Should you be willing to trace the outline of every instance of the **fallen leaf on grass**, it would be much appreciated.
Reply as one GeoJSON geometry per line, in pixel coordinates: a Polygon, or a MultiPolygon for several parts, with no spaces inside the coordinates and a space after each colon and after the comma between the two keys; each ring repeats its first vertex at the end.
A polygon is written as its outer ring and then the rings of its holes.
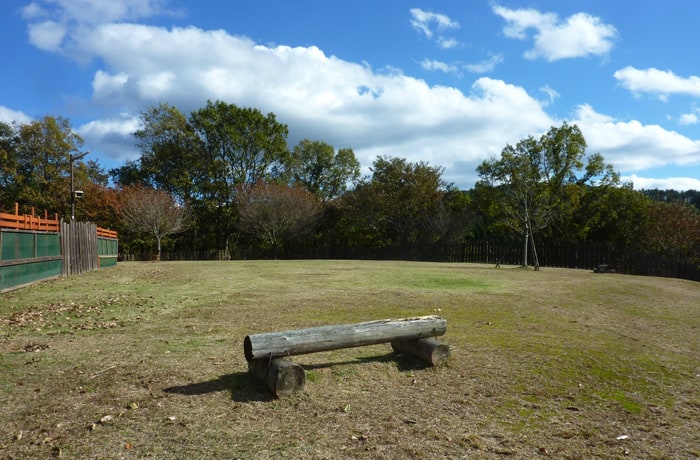
{"type": "Polygon", "coordinates": [[[110,422],[113,420],[113,416],[111,415],[106,415],[100,419],[100,423],[103,424],[110,422]]]}

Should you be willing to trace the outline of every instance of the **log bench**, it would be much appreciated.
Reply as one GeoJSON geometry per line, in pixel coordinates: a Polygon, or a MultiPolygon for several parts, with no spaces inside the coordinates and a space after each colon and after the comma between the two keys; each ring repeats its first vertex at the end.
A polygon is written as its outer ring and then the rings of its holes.
{"type": "Polygon", "coordinates": [[[275,396],[279,397],[303,390],[305,383],[305,374],[303,368],[290,360],[291,356],[325,351],[386,343],[390,343],[395,352],[415,356],[432,366],[438,366],[449,359],[449,347],[435,339],[446,333],[446,320],[436,315],[403,319],[388,319],[354,324],[325,326],[277,332],[254,334],[246,336],[244,340],[244,353],[251,373],[265,384],[275,396]]]}

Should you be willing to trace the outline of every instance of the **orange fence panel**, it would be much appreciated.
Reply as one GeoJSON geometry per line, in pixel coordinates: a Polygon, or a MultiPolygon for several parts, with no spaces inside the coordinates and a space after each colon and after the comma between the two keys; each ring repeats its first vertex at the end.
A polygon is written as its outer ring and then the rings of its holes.
{"type": "Polygon", "coordinates": [[[118,239],[118,232],[113,230],[97,227],[97,236],[107,238],[118,239]]]}
{"type": "Polygon", "coordinates": [[[7,228],[23,230],[33,230],[51,232],[59,232],[60,227],[58,218],[52,219],[42,218],[38,216],[30,215],[21,215],[4,213],[0,213],[0,228],[7,228]]]}

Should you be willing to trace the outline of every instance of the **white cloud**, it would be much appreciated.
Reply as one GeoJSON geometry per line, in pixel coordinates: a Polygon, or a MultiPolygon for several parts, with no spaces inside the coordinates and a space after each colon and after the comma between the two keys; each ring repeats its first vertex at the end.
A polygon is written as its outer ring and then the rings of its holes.
{"type": "Polygon", "coordinates": [[[140,125],[140,121],[138,117],[127,114],[123,114],[119,117],[110,119],[93,121],[87,123],[81,126],[76,130],[85,141],[85,145],[90,146],[90,149],[101,152],[114,159],[123,160],[133,160],[138,158],[138,152],[134,145],[133,133],[139,129],[140,125]]]}
{"type": "Polygon", "coordinates": [[[455,73],[459,71],[459,69],[456,65],[434,60],[424,59],[421,63],[421,67],[426,70],[433,71],[441,71],[447,73],[455,73]]]}
{"type": "Polygon", "coordinates": [[[459,42],[455,38],[443,36],[442,32],[452,29],[459,29],[459,23],[442,14],[425,11],[419,8],[414,8],[410,10],[411,16],[410,22],[413,28],[425,35],[428,39],[432,39],[435,33],[433,28],[439,33],[435,40],[438,46],[444,49],[450,49],[459,46],[459,42]]]}
{"type": "Polygon", "coordinates": [[[452,38],[448,38],[441,36],[437,38],[437,42],[439,47],[445,49],[450,49],[459,46],[459,43],[456,39],[452,38]]]}
{"type": "Polygon", "coordinates": [[[625,183],[631,182],[636,190],[646,189],[655,189],[668,190],[670,189],[682,191],[687,190],[700,190],[700,179],[688,177],[651,178],[641,177],[634,174],[627,176],[622,176],[621,181],[625,183]]]}
{"type": "Polygon", "coordinates": [[[459,29],[459,23],[450,19],[449,17],[443,14],[429,12],[418,8],[414,8],[410,10],[412,18],[410,22],[413,27],[424,34],[428,38],[432,38],[433,34],[431,27],[433,24],[438,31],[442,31],[450,29],[459,29]]]}
{"type": "Polygon", "coordinates": [[[31,44],[42,50],[51,51],[60,51],[65,45],[64,41],[69,29],[74,28],[79,29],[86,26],[92,26],[97,24],[127,20],[134,20],[164,13],[175,14],[171,11],[165,9],[165,5],[169,0],[36,0],[22,9],[22,15],[28,22],[28,30],[31,44]]]}
{"type": "Polygon", "coordinates": [[[548,85],[545,85],[541,87],[540,86],[539,91],[543,92],[548,96],[548,100],[547,105],[552,104],[556,99],[560,97],[560,94],[555,90],[548,85]]]}
{"type": "MultiPolygon", "coordinates": [[[[315,47],[262,46],[244,37],[232,36],[223,31],[207,31],[191,27],[166,29],[151,26],[121,23],[101,25],[72,37],[77,51],[105,64],[93,77],[93,100],[127,113],[129,117],[91,122],[78,129],[88,144],[97,144],[112,158],[133,159],[133,138],[128,139],[135,128],[130,120],[146,107],[161,102],[172,103],[185,112],[203,107],[207,99],[219,99],[245,107],[256,107],[265,113],[274,112],[280,121],[289,125],[290,143],[294,144],[303,138],[321,139],[336,146],[353,148],[364,166],[371,165],[378,155],[400,156],[412,161],[424,160],[452,171],[459,171],[458,183],[466,187],[465,177],[472,177],[478,163],[486,157],[498,154],[506,143],[513,143],[530,133],[543,131],[553,124],[540,103],[522,88],[499,80],[480,78],[474,82],[469,93],[445,86],[433,86],[395,70],[375,69],[327,55],[315,47]]],[[[425,60],[423,66],[437,70],[452,70],[451,64],[425,60]]]]}
{"type": "Polygon", "coordinates": [[[671,94],[683,94],[696,97],[700,97],[700,77],[696,76],[691,76],[687,78],[680,77],[669,71],[663,71],[655,68],[639,69],[629,66],[615,72],[614,77],[627,89],[636,94],[643,93],[650,93],[655,94],[664,99],[671,94]]]}
{"type": "Polygon", "coordinates": [[[0,121],[9,124],[15,123],[21,124],[25,124],[31,122],[32,118],[24,113],[20,111],[16,111],[0,105],[0,121]]]}
{"type": "MultiPolygon", "coordinates": [[[[192,27],[171,29],[123,22],[68,29],[71,52],[94,59],[97,68],[92,81],[93,101],[123,114],[86,123],[76,130],[84,137],[88,149],[119,161],[137,158],[132,134],[138,127],[138,114],[147,107],[163,102],[175,105],[185,113],[203,107],[208,98],[275,113],[279,121],[288,125],[292,145],[304,138],[324,140],[338,147],[352,147],[364,167],[371,165],[378,155],[400,156],[410,161],[425,161],[445,168],[445,177],[463,188],[473,186],[476,166],[485,158],[498,155],[507,143],[514,143],[528,135],[538,135],[560,122],[551,118],[542,108],[546,105],[520,87],[501,80],[484,77],[477,79],[467,91],[445,86],[434,86],[394,69],[379,69],[329,56],[316,47],[262,46],[245,37],[233,36],[222,30],[204,30],[192,27]]],[[[647,126],[635,121],[618,121],[585,105],[578,108],[576,122],[584,132],[591,152],[599,151],[622,172],[638,171],[656,165],[691,165],[700,162],[700,143],[655,125],[647,126]]],[[[426,60],[421,65],[432,70],[453,71],[460,65],[426,60]]],[[[545,86],[540,89],[548,95],[550,103],[558,96],[552,88],[545,86]]],[[[485,65],[498,64],[503,58],[494,55],[485,65]]]]}
{"type": "Polygon", "coordinates": [[[497,65],[503,62],[503,58],[502,55],[495,55],[487,60],[477,63],[471,64],[467,64],[463,67],[468,71],[474,73],[487,73],[493,71],[497,65]]]}
{"type": "Polygon", "coordinates": [[[700,112],[699,110],[695,112],[683,114],[680,116],[679,123],[682,125],[693,125],[697,124],[700,120],[698,116],[698,112],[700,112]]]}
{"type": "Polygon", "coordinates": [[[31,24],[29,26],[29,31],[30,43],[40,49],[48,51],[58,51],[67,33],[66,26],[54,21],[48,20],[42,22],[31,24]]]}
{"type": "Polygon", "coordinates": [[[700,165],[700,140],[693,140],[676,132],[667,130],[657,125],[644,125],[635,120],[629,121],[619,121],[609,116],[597,113],[589,104],[578,107],[574,122],[580,127],[586,138],[589,152],[599,152],[621,172],[639,171],[651,168],[673,165],[680,166],[700,165]]]}
{"type": "Polygon", "coordinates": [[[497,5],[493,7],[494,13],[505,19],[504,34],[509,37],[522,40],[530,38],[529,31],[534,29],[533,48],[525,53],[524,58],[531,59],[543,58],[551,62],[564,59],[608,54],[617,35],[615,27],[602,22],[600,18],[583,13],[576,13],[562,22],[555,13],[542,13],[533,9],[511,9],[497,5]]]}

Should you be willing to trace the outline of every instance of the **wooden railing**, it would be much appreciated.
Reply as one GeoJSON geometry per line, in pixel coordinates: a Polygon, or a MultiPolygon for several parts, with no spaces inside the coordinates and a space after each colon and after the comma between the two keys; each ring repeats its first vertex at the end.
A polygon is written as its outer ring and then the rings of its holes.
{"type": "Polygon", "coordinates": [[[33,207],[31,216],[30,214],[19,215],[19,205],[15,203],[15,214],[3,213],[0,212],[0,228],[6,228],[22,230],[28,230],[52,232],[59,232],[60,228],[58,214],[55,214],[53,219],[49,219],[47,211],[44,213],[44,217],[36,216],[33,207]]]}
{"type": "MultiPolygon", "coordinates": [[[[44,217],[37,216],[32,206],[32,214],[19,214],[19,204],[16,202],[14,214],[0,212],[0,228],[5,228],[19,230],[41,231],[50,232],[60,232],[60,222],[58,214],[54,214],[53,219],[49,219],[48,212],[44,211],[44,217]]],[[[105,238],[118,239],[118,231],[97,227],[97,236],[105,238]]]]}
{"type": "Polygon", "coordinates": [[[97,227],[97,236],[105,238],[118,239],[118,232],[114,230],[107,229],[99,227],[97,227]]]}

